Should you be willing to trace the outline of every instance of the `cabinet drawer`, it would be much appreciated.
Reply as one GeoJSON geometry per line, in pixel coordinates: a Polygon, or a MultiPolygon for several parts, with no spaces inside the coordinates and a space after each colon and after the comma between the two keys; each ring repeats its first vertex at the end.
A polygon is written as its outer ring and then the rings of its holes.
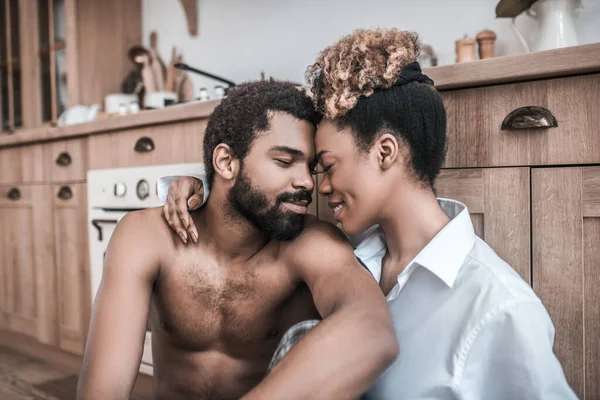
{"type": "Polygon", "coordinates": [[[203,139],[206,126],[206,119],[171,124],[147,127],[94,136],[89,138],[89,169],[95,169],[140,166],[196,162],[203,162],[203,139]]]}
{"type": "Polygon", "coordinates": [[[34,201],[47,201],[44,199],[34,199],[32,186],[22,185],[11,185],[9,186],[0,186],[0,207],[20,207],[31,206],[34,201]]]}
{"type": "Polygon", "coordinates": [[[49,173],[49,178],[51,182],[58,182],[81,181],[86,180],[87,148],[87,139],[80,139],[68,140],[55,142],[45,145],[45,150],[47,158],[46,163],[46,168],[49,173]]]}
{"type": "Polygon", "coordinates": [[[27,183],[40,183],[44,181],[43,146],[39,145],[32,145],[0,149],[0,184],[27,183]]]}
{"type": "Polygon", "coordinates": [[[505,166],[584,164],[600,162],[600,87],[600,73],[564,78],[452,91],[442,92],[448,118],[448,152],[445,168],[505,166]],[[541,107],[549,111],[556,120],[557,126],[548,128],[503,129],[503,122],[513,121],[520,125],[530,126],[531,122],[540,118],[540,112],[530,107],[541,107]],[[507,117],[516,109],[525,112],[521,116],[507,117]]]}

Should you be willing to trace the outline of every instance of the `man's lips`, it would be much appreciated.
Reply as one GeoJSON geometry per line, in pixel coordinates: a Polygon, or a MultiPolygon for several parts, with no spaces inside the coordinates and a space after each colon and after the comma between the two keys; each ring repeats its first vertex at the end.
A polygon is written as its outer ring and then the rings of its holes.
{"type": "Polygon", "coordinates": [[[286,208],[291,211],[300,214],[306,214],[308,210],[308,206],[310,202],[306,200],[303,200],[299,201],[284,201],[281,203],[284,208],[286,208]]]}

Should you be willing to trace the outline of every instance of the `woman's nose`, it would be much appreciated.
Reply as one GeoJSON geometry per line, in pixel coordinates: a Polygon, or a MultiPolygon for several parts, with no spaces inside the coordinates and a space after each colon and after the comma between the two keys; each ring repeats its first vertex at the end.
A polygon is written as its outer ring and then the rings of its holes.
{"type": "Polygon", "coordinates": [[[333,192],[332,191],[331,183],[327,174],[321,174],[320,177],[321,182],[320,183],[318,189],[319,193],[323,195],[328,195],[333,192]]]}

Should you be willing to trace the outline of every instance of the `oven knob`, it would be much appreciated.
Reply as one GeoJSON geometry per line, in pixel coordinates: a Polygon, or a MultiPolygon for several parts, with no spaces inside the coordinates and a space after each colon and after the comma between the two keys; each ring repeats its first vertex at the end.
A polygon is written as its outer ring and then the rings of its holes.
{"type": "Polygon", "coordinates": [[[127,191],[126,185],[123,182],[119,182],[114,185],[114,195],[117,197],[124,197],[127,191]]]}
{"type": "Polygon", "coordinates": [[[137,190],[137,195],[139,199],[143,200],[147,198],[148,197],[150,192],[150,188],[149,183],[145,180],[143,179],[138,182],[136,192],[137,190]]]}

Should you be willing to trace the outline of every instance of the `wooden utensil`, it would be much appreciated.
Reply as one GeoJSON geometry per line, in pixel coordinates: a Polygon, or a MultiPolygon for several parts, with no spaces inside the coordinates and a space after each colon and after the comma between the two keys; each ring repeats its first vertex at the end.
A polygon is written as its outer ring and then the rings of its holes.
{"type": "MultiPolygon", "coordinates": [[[[194,100],[193,84],[187,73],[183,70],[177,69],[176,72],[176,84],[175,88],[179,98],[179,102],[184,102],[194,100]]],[[[183,62],[183,58],[181,54],[177,58],[176,62],[179,63],[183,62]]]]}
{"type": "Polygon", "coordinates": [[[175,77],[176,72],[175,65],[177,57],[176,54],[176,49],[174,46],[172,49],[171,59],[167,71],[165,81],[165,91],[170,92],[175,92],[175,84],[176,84],[175,80],[176,76],[175,77]]]}
{"type": "Polygon", "coordinates": [[[157,44],[157,34],[154,30],[150,35],[150,53],[152,57],[151,67],[155,78],[156,87],[158,91],[162,91],[164,89],[166,68],[163,62],[158,53],[157,44]]]}
{"type": "Polygon", "coordinates": [[[154,75],[150,64],[151,56],[148,50],[141,46],[133,46],[129,52],[129,58],[139,70],[144,85],[145,93],[149,93],[157,91],[156,87],[154,75]]]}

